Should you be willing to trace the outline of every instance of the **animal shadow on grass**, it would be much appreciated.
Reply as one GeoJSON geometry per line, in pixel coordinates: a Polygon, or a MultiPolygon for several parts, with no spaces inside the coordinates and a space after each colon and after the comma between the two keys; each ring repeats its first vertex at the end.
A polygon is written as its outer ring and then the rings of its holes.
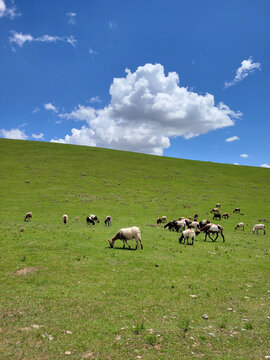
{"type": "Polygon", "coordinates": [[[119,247],[115,247],[115,245],[112,249],[109,245],[107,248],[106,246],[106,249],[110,249],[121,250],[134,251],[138,249],[135,248],[131,248],[125,247],[127,248],[119,247]]]}

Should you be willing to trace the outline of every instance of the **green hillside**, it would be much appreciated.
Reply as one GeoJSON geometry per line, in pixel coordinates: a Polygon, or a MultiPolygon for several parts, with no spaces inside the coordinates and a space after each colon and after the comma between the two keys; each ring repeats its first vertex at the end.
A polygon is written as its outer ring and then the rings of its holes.
{"type": "Polygon", "coordinates": [[[0,359],[185,359],[203,357],[207,359],[262,359],[269,354],[270,276],[269,236],[270,226],[270,170],[266,169],[193,161],[96,148],[48,143],[0,139],[1,185],[1,253],[0,359]],[[202,234],[196,238],[194,246],[179,245],[178,234],[156,225],[156,218],[165,214],[169,220],[184,216],[189,217],[199,212],[199,219],[212,218],[210,211],[217,202],[221,202],[221,212],[229,212],[230,218],[219,222],[224,228],[226,243],[205,241],[202,234]],[[122,242],[118,241],[114,249],[110,249],[107,241],[121,228],[135,225],[141,227],[144,249],[135,251],[122,250],[122,242]],[[266,224],[266,234],[252,234],[252,226],[259,221],[266,224]],[[87,226],[85,219],[91,213],[96,214],[101,221],[94,226],[87,226]],[[103,222],[106,215],[112,215],[112,227],[106,228],[103,222]],[[233,230],[240,220],[246,224],[245,232],[233,230]],[[32,222],[23,222],[24,215],[29,211],[33,212],[32,222]],[[69,214],[68,225],[63,225],[62,214],[69,214]],[[234,207],[240,207],[242,215],[232,214],[234,207]],[[209,320],[201,318],[206,313],[209,320]]]}

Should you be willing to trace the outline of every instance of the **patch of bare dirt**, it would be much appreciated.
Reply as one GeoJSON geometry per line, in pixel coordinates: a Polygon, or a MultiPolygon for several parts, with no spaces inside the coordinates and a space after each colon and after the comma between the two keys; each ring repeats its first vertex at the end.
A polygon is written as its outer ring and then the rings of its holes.
{"type": "Polygon", "coordinates": [[[18,275],[26,275],[26,274],[34,272],[38,270],[37,268],[33,267],[27,267],[29,268],[25,268],[17,270],[16,273],[18,275]]]}

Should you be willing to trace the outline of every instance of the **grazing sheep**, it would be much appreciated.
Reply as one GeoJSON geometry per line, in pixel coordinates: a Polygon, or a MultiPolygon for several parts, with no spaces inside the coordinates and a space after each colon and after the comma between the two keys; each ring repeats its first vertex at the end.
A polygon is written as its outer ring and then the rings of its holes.
{"type": "Polygon", "coordinates": [[[189,224],[189,228],[195,228],[197,230],[199,226],[199,222],[198,221],[194,221],[189,224]]]}
{"type": "Polygon", "coordinates": [[[199,214],[197,213],[195,214],[194,215],[193,220],[196,221],[198,221],[199,214]]]}
{"type": "Polygon", "coordinates": [[[64,214],[62,217],[63,223],[66,224],[68,219],[68,215],[64,214]]]}
{"type": "Polygon", "coordinates": [[[233,212],[234,213],[240,213],[240,208],[235,208],[233,212]]]}
{"type": "Polygon", "coordinates": [[[222,218],[227,219],[229,218],[229,213],[223,213],[222,216],[222,218]]]}
{"type": "Polygon", "coordinates": [[[221,214],[219,213],[214,213],[213,219],[215,219],[213,220],[217,219],[221,220],[221,214]]]}
{"type": "Polygon", "coordinates": [[[106,216],[105,220],[104,221],[105,225],[110,226],[111,226],[111,216],[106,216]]]}
{"type": "Polygon", "coordinates": [[[157,224],[160,224],[167,221],[167,217],[166,216],[162,216],[162,217],[157,218],[157,224]]]}
{"type": "Polygon", "coordinates": [[[91,225],[89,224],[95,225],[95,223],[93,219],[89,216],[86,218],[87,225],[91,225]]]}
{"type": "Polygon", "coordinates": [[[182,231],[185,229],[186,225],[186,221],[184,220],[174,220],[172,221],[166,225],[165,224],[164,228],[168,226],[169,230],[176,230],[178,233],[180,229],[182,231]]]}
{"type": "Polygon", "coordinates": [[[220,208],[221,204],[219,203],[217,203],[216,206],[218,208],[220,208]]]}
{"type": "Polygon", "coordinates": [[[218,213],[219,212],[219,208],[216,207],[214,208],[209,212],[212,213],[218,213]]]}
{"type": "Polygon", "coordinates": [[[223,243],[225,242],[225,238],[223,234],[223,228],[221,225],[217,224],[210,224],[212,223],[205,225],[201,230],[201,232],[205,232],[205,238],[204,242],[205,240],[206,242],[207,236],[214,242],[215,242],[219,235],[219,234],[221,235],[223,239],[223,243]],[[214,240],[210,235],[211,234],[216,234],[216,236],[214,240]]]}
{"type": "Polygon", "coordinates": [[[199,231],[195,233],[196,232],[192,229],[188,229],[183,231],[181,236],[179,238],[179,242],[180,244],[185,243],[185,239],[186,241],[187,239],[187,245],[189,245],[189,241],[188,240],[191,239],[191,245],[193,245],[195,236],[195,234],[198,234],[199,232],[199,231]]]}
{"type": "Polygon", "coordinates": [[[178,221],[184,221],[186,226],[189,226],[192,221],[192,219],[184,217],[180,217],[179,219],[178,217],[178,221]]]}
{"type": "Polygon", "coordinates": [[[202,220],[199,222],[199,229],[201,229],[206,225],[210,223],[210,220],[206,219],[202,220]]]}
{"type": "Polygon", "coordinates": [[[90,214],[89,217],[90,218],[94,221],[97,221],[99,224],[99,221],[96,215],[92,214],[90,214]]]}
{"type": "Polygon", "coordinates": [[[239,222],[235,228],[236,231],[239,227],[240,228],[244,231],[244,224],[245,223],[241,222],[240,223],[239,222]]]}
{"type": "Polygon", "coordinates": [[[265,225],[263,224],[255,224],[253,227],[253,234],[254,234],[256,230],[257,235],[258,234],[258,230],[262,230],[264,231],[264,235],[266,234],[265,227],[265,225]]]}
{"type": "Polygon", "coordinates": [[[141,240],[141,232],[139,228],[135,226],[128,228],[121,228],[113,238],[108,240],[111,248],[115,247],[114,246],[115,241],[118,240],[118,239],[123,241],[123,248],[125,248],[126,243],[130,250],[130,247],[128,243],[127,242],[127,240],[130,240],[135,239],[136,243],[135,251],[137,249],[138,245],[139,242],[142,250],[143,248],[143,246],[141,240]]]}
{"type": "MultiPolygon", "coordinates": [[[[183,231],[187,225],[187,223],[186,218],[185,220],[181,220],[175,221],[177,229],[177,233],[180,229],[183,231]]],[[[188,225],[189,224],[192,222],[188,221],[188,225]]]]}
{"type": "Polygon", "coordinates": [[[164,224],[164,228],[165,228],[169,227],[167,228],[171,231],[175,231],[174,230],[178,232],[179,231],[179,227],[178,222],[179,221],[173,220],[171,221],[165,225],[164,224]]]}
{"type": "Polygon", "coordinates": [[[27,212],[25,216],[24,221],[28,220],[28,222],[31,218],[32,220],[32,212],[27,212]]]}

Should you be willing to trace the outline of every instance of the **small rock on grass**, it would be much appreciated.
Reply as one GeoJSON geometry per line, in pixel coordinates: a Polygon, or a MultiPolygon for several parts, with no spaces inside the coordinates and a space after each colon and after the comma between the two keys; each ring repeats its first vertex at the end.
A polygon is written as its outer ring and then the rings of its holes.
{"type": "Polygon", "coordinates": [[[226,310],[230,311],[233,311],[233,308],[229,308],[226,310]]]}
{"type": "Polygon", "coordinates": [[[71,355],[71,351],[67,351],[66,350],[65,355],[71,355]]]}
{"type": "Polygon", "coordinates": [[[208,315],[207,314],[203,314],[202,317],[203,319],[208,320],[208,315]]]}

